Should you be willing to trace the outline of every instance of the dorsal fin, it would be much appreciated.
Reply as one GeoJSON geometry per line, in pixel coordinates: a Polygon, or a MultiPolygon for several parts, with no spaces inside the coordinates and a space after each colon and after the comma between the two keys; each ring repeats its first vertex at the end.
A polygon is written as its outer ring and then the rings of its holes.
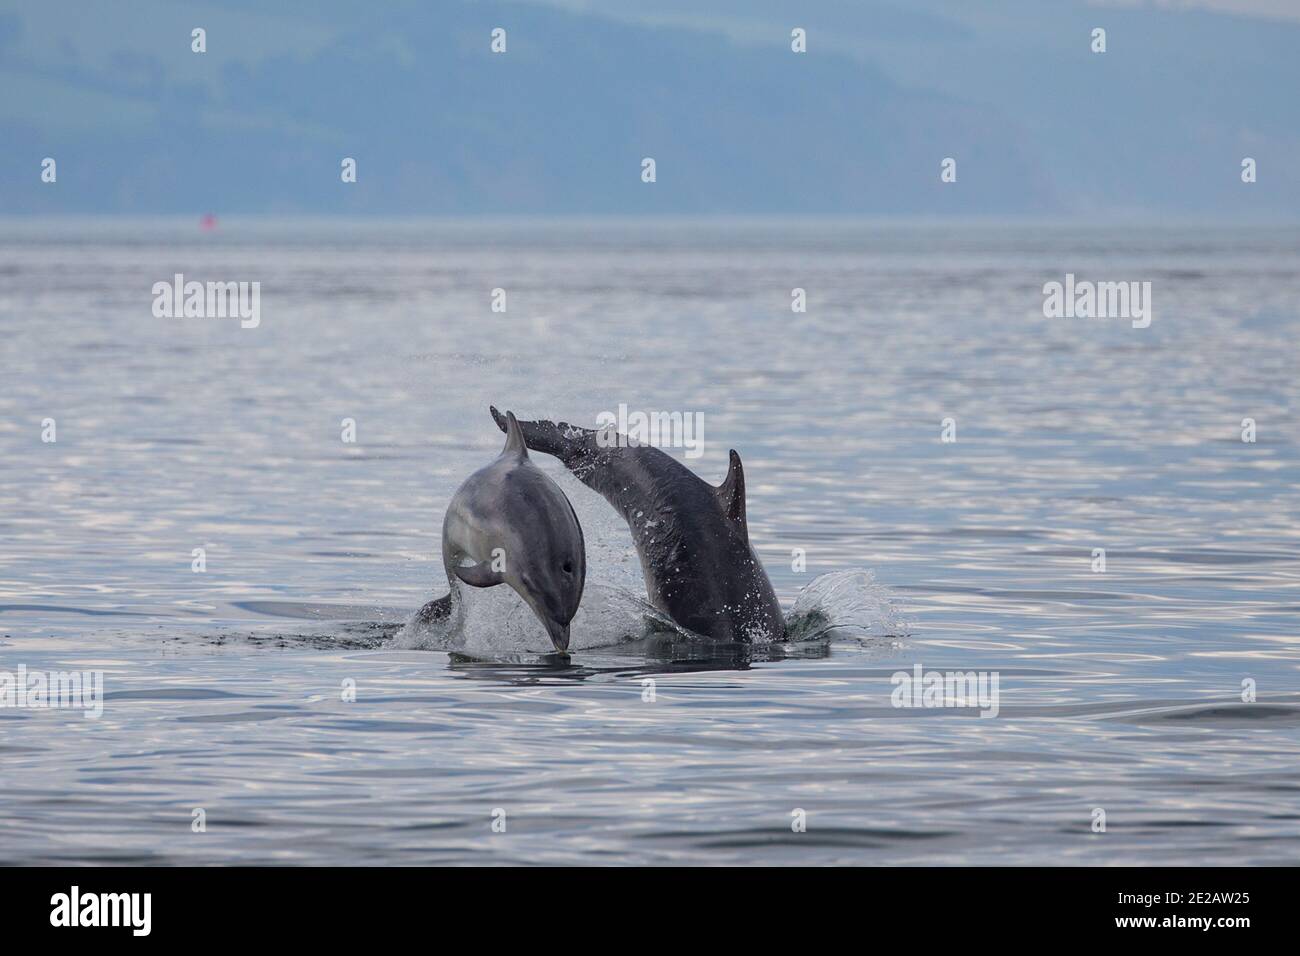
{"type": "Polygon", "coordinates": [[[528,453],[521,428],[513,412],[507,411],[506,442],[501,455],[513,454],[523,458],[528,458],[528,453]]]}
{"type": "Polygon", "coordinates": [[[741,461],[737,452],[733,448],[730,452],[730,460],[728,472],[723,482],[715,491],[724,513],[747,538],[745,479],[741,461]]]}

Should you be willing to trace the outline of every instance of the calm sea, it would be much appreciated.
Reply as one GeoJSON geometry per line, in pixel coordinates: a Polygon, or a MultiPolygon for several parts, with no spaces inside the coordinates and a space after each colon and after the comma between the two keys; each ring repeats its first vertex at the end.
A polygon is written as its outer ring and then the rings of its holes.
{"type": "Polygon", "coordinates": [[[1228,863],[1294,863],[1300,855],[1300,367],[1300,230],[786,222],[425,223],[152,221],[5,223],[0,238],[0,671],[102,671],[104,712],[0,706],[0,840],[6,863],[1228,863]],[[629,537],[607,505],[548,460],[588,531],[589,593],[570,661],[527,654],[527,612],[486,591],[478,633],[462,647],[432,648],[402,629],[409,612],[447,587],[438,552],[443,509],[459,482],[500,449],[489,406],[586,424],[619,407],[703,416],[703,455],[683,461],[716,484],[734,447],[746,462],[750,535],[783,600],[837,623],[830,641],[730,653],[620,645],[644,595],[629,537]],[[198,281],[259,281],[260,320],[154,317],[152,286],[179,273],[198,281]],[[1151,282],[1153,320],[1044,318],[1043,284],[1081,280],[1151,282]],[[894,707],[895,674],[916,668],[997,679],[998,707],[894,707]],[[791,311],[793,289],[805,289],[807,312],[791,311]]]}

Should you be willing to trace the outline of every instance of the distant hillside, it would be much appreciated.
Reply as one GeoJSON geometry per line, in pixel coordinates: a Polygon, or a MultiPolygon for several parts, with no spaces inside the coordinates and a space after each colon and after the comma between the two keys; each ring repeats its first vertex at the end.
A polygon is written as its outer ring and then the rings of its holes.
{"type": "Polygon", "coordinates": [[[927,15],[883,17],[887,47],[861,15],[832,36],[812,30],[809,54],[791,53],[785,28],[766,45],[696,28],[659,27],[530,4],[489,3],[320,4],[292,17],[266,15],[255,4],[106,4],[83,0],[0,13],[0,213],[125,213],[592,214],[596,213],[1019,214],[1114,211],[1292,215],[1300,209],[1297,175],[1286,167],[1300,142],[1295,95],[1299,58],[1281,53],[1300,28],[1212,15],[1064,8],[1052,27],[995,31],[927,15]],[[1258,42],[1234,73],[1187,72],[1208,56],[1194,45],[1214,38],[1213,62],[1226,62],[1238,43],[1258,42]],[[1113,25],[1106,55],[1088,53],[1086,25],[1100,18],[1113,25]],[[1244,187],[1236,173],[1243,154],[1260,160],[1260,183],[1244,187]],[[935,68],[920,76],[889,54],[904,49],[935,68]],[[40,183],[40,161],[48,155],[58,160],[58,184],[40,183]],[[957,183],[939,183],[940,160],[957,158],[957,183]],[[357,159],[358,183],[340,183],[340,160],[357,159]],[[208,53],[189,51],[193,26],[206,27],[208,53]],[[489,52],[492,28],[506,28],[508,53],[489,52]],[[657,183],[641,183],[641,159],[657,162],[657,183]],[[969,81],[939,67],[943,62],[962,62],[969,81]]]}

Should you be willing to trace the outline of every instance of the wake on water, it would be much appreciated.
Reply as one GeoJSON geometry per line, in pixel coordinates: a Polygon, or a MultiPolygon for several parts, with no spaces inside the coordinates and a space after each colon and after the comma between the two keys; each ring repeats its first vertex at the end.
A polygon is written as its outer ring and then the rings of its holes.
{"type": "MultiPolygon", "coordinates": [[[[584,530],[588,569],[598,569],[599,579],[588,578],[577,614],[571,624],[570,651],[624,647],[628,652],[645,643],[714,643],[683,628],[647,602],[638,558],[627,526],[606,502],[566,471],[545,468],[565,492],[584,530]]],[[[390,645],[403,649],[429,649],[453,651],[477,658],[554,653],[552,643],[535,615],[509,586],[479,589],[457,584],[459,611],[446,620],[422,621],[413,613],[390,645]]],[[[821,575],[804,587],[786,614],[787,635],[781,645],[846,641],[873,643],[906,633],[906,625],[893,607],[888,589],[877,582],[869,569],[850,569],[821,575]]]]}
{"type": "MultiPolygon", "coordinates": [[[[390,646],[403,649],[429,649],[453,651],[475,657],[509,656],[553,653],[553,648],[544,628],[526,604],[508,587],[477,589],[458,586],[458,611],[447,618],[425,622],[413,613],[390,646]]],[[[786,615],[787,634],[783,643],[843,641],[872,642],[904,634],[906,626],[892,605],[887,588],[877,583],[871,570],[851,569],[821,575],[803,589],[786,615]]],[[[570,652],[646,642],[665,643],[696,641],[710,643],[707,639],[682,628],[629,588],[616,584],[589,581],[570,631],[570,652]]]]}
{"type": "MultiPolygon", "coordinates": [[[[615,656],[686,657],[727,655],[729,647],[744,655],[815,656],[829,644],[847,642],[873,646],[907,634],[908,626],[893,606],[889,589],[877,582],[869,569],[849,569],[820,575],[802,589],[786,614],[785,640],[770,644],[722,645],[684,629],[648,603],[638,559],[627,527],[608,505],[564,470],[551,475],[564,488],[585,532],[589,568],[598,569],[599,579],[588,578],[578,612],[571,623],[570,651],[606,650],[615,656]]],[[[236,606],[259,615],[332,623],[328,629],[281,628],[249,634],[222,632],[214,643],[235,640],[270,646],[448,651],[464,657],[487,661],[553,655],[555,651],[542,625],[521,598],[509,587],[473,588],[457,584],[456,608],[449,617],[429,621],[400,609],[273,601],[244,601],[236,606]]]]}

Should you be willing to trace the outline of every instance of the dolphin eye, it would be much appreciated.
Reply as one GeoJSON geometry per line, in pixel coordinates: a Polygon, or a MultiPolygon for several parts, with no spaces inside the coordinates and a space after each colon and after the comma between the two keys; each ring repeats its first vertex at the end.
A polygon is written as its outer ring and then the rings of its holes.
{"type": "Polygon", "coordinates": [[[572,563],[568,561],[563,563],[562,568],[563,572],[570,575],[573,571],[572,563]]]}

